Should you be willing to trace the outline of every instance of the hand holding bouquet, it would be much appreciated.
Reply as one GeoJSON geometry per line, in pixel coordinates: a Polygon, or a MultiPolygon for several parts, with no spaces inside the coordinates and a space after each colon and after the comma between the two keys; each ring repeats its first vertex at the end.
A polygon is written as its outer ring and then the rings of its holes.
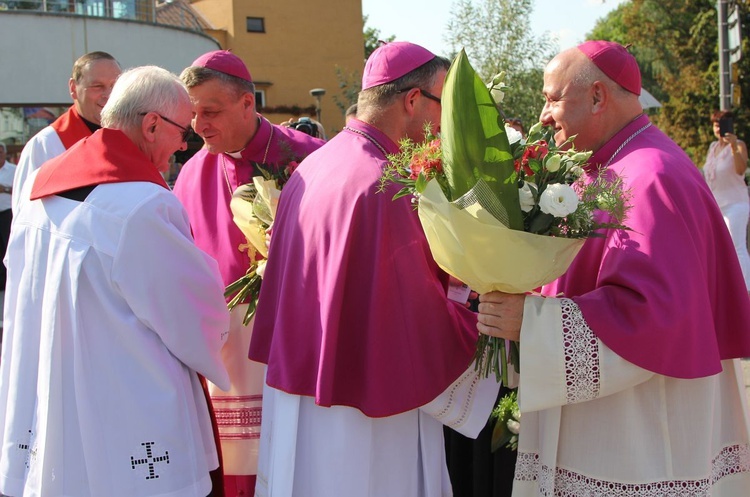
{"type": "MultiPolygon", "coordinates": [[[[573,138],[558,146],[553,142],[553,130],[544,128],[540,123],[532,127],[525,142],[514,129],[511,142],[502,115],[491,94],[501,84],[495,80],[487,87],[476,74],[463,50],[450,67],[444,86],[440,141],[430,135],[422,145],[403,140],[400,154],[390,157],[391,165],[384,170],[382,186],[392,181],[405,185],[396,197],[414,193],[418,199],[418,213],[433,256],[440,267],[478,292],[502,291],[508,293],[526,293],[554,280],[566,271],[586,238],[603,228],[621,228],[627,208],[627,195],[618,183],[611,183],[602,178],[587,182],[582,179],[583,169],[591,154],[575,150],[573,138]],[[597,222],[594,213],[597,209],[608,213],[604,222],[597,222]]],[[[508,354],[504,340],[480,334],[474,364],[486,375],[492,373],[507,385],[508,354]]],[[[510,359],[518,371],[518,351],[516,342],[511,342],[510,359]]]]}

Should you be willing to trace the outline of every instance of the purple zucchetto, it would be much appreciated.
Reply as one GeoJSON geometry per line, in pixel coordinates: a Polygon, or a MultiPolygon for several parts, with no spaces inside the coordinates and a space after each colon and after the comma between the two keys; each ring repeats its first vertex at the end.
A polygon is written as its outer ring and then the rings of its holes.
{"type": "Polygon", "coordinates": [[[251,82],[252,80],[250,73],[245,64],[239,57],[227,50],[217,50],[205,54],[196,59],[191,65],[193,67],[204,67],[251,82]]]}
{"type": "Polygon", "coordinates": [[[636,95],[640,95],[641,91],[641,74],[635,57],[623,46],[618,43],[608,41],[596,40],[582,43],[577,48],[581,51],[607,76],[623,88],[636,95]]]}
{"type": "Polygon", "coordinates": [[[390,42],[382,45],[371,54],[366,63],[363,74],[362,83],[362,90],[392,82],[435,58],[434,54],[419,45],[407,42],[390,42]]]}

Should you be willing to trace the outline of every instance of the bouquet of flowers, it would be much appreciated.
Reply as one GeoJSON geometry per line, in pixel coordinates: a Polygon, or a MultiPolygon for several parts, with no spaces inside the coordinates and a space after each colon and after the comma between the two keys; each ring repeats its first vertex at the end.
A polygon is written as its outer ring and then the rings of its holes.
{"type": "Polygon", "coordinates": [[[298,165],[297,161],[291,161],[284,167],[277,169],[270,166],[254,163],[254,169],[261,174],[253,177],[253,182],[242,185],[234,191],[230,204],[234,221],[246,237],[247,243],[240,248],[247,251],[251,262],[246,274],[225,288],[225,297],[232,297],[227,306],[230,311],[239,304],[248,303],[248,308],[243,319],[243,324],[247,325],[255,313],[263,275],[268,256],[268,244],[272,225],[275,217],[281,190],[298,165]]]}
{"type": "MultiPolygon", "coordinates": [[[[592,181],[584,178],[583,169],[591,153],[575,150],[573,137],[559,146],[554,143],[552,130],[537,124],[530,129],[528,138],[524,141],[518,132],[505,126],[503,117],[493,96],[502,94],[503,84],[496,78],[487,87],[475,72],[463,50],[453,62],[447,74],[442,97],[441,138],[428,136],[424,143],[416,144],[407,139],[401,143],[401,152],[391,157],[381,181],[381,191],[390,181],[405,185],[394,197],[416,194],[419,216],[434,258],[440,267],[478,292],[502,291],[509,293],[526,293],[554,280],[566,271],[587,237],[596,236],[596,229],[625,227],[622,222],[626,214],[628,195],[618,182],[609,182],[601,176],[592,181]],[[606,215],[593,214],[598,210],[606,215]]],[[[492,373],[507,386],[509,359],[518,372],[519,360],[517,344],[512,341],[508,352],[505,340],[480,334],[474,365],[487,376],[492,373]]]]}

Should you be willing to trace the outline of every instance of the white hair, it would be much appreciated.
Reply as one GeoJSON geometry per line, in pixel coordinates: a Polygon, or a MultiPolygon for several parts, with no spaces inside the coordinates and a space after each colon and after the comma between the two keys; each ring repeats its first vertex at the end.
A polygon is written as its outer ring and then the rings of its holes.
{"type": "Polygon", "coordinates": [[[143,66],[127,70],[116,81],[109,98],[101,113],[101,123],[103,127],[124,130],[140,126],[144,113],[151,112],[157,112],[161,114],[169,114],[170,110],[189,100],[186,88],[178,77],[165,69],[155,66],[143,66]]]}

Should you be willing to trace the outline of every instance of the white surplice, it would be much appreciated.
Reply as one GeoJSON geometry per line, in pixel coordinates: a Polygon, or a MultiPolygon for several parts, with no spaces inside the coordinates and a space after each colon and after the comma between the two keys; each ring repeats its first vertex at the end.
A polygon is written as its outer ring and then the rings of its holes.
{"type": "Polygon", "coordinates": [[[291,395],[266,385],[263,394],[263,422],[261,430],[261,448],[255,497],[449,497],[453,495],[446,464],[443,430],[444,425],[472,438],[476,437],[486,423],[497,397],[499,385],[493,376],[482,379],[472,366],[438,397],[421,408],[382,418],[366,417],[359,409],[343,406],[323,407],[316,405],[312,397],[291,395]]]}
{"type": "Polygon", "coordinates": [[[27,142],[22,151],[16,169],[13,184],[12,209],[15,217],[22,196],[23,187],[28,177],[35,171],[40,168],[43,163],[52,158],[62,154],[66,149],[59,137],[55,129],[51,126],[47,126],[40,131],[27,142]]]}
{"type": "MultiPolygon", "coordinates": [[[[15,220],[7,257],[9,264],[4,316],[5,330],[0,367],[0,492],[9,496],[78,497],[205,497],[211,489],[209,471],[219,466],[206,399],[196,372],[227,389],[230,382],[219,355],[229,324],[217,262],[195,247],[185,211],[173,193],[153,183],[131,182],[98,185],[83,203],[55,196],[32,202],[22,201],[15,220]]],[[[27,199],[34,175],[23,189],[27,199]]]]}
{"type": "Polygon", "coordinates": [[[576,304],[571,300],[527,296],[521,333],[521,367],[519,401],[522,416],[513,497],[542,496],[578,497],[585,496],[692,497],[747,497],[750,493],[750,422],[739,360],[722,360],[723,372],[717,375],[695,379],[682,379],[658,375],[627,362],[605,346],[590,330],[576,304]]]}

